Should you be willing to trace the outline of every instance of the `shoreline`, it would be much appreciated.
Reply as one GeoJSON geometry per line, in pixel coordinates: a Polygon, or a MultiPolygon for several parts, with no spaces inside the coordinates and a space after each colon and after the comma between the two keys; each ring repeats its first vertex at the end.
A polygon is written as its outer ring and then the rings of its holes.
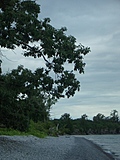
{"type": "Polygon", "coordinates": [[[101,146],[97,144],[92,141],[85,138],[89,143],[93,143],[91,144],[93,145],[98,149],[105,154],[111,159],[115,160],[114,154],[111,153],[113,152],[106,152],[101,146]]]}
{"type": "Polygon", "coordinates": [[[113,155],[110,154],[105,152],[99,145],[97,145],[91,141],[84,138],[85,137],[66,136],[54,137],[38,138],[31,135],[32,136],[0,136],[0,160],[10,160],[8,159],[17,160],[24,160],[28,159],[31,160],[62,160],[86,160],[84,159],[91,160],[114,160],[113,155]]]}
{"type": "MultiPolygon", "coordinates": [[[[92,142],[95,144],[97,144],[103,151],[109,155],[109,154],[113,156],[115,159],[116,160],[120,160],[120,145],[119,147],[120,141],[120,134],[114,135],[109,134],[107,135],[92,135],[80,136],[81,137],[83,137],[92,142]]],[[[79,134],[78,136],[79,138],[79,134]]]]}

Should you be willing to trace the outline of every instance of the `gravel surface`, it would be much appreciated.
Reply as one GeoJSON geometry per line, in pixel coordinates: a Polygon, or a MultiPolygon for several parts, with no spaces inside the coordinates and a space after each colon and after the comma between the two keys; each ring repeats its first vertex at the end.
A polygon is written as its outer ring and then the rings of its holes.
{"type": "Polygon", "coordinates": [[[113,158],[109,155],[104,152],[103,151],[100,147],[87,140],[84,138],[80,137],[68,136],[52,137],[48,137],[43,139],[32,136],[0,136],[0,160],[112,160],[113,158]]]}

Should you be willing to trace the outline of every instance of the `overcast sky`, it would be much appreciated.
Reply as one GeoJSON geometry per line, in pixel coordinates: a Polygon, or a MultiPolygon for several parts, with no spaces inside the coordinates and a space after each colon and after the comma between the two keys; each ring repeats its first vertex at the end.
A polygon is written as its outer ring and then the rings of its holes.
{"type": "MultiPolygon", "coordinates": [[[[77,43],[81,43],[85,46],[91,47],[91,52],[85,56],[84,61],[86,64],[85,71],[85,75],[77,75],[81,83],[81,89],[73,98],[67,99],[62,99],[57,103],[52,108],[51,112],[52,118],[59,118],[62,114],[66,113],[70,114],[72,118],[80,118],[82,114],[87,114],[90,119],[99,113],[103,113],[106,117],[110,115],[111,110],[116,110],[120,113],[120,0],[106,0],[102,1],[96,0],[63,0],[65,1],[57,0],[36,0],[41,6],[41,13],[39,17],[41,19],[48,17],[51,19],[51,23],[55,28],[68,27],[67,35],[72,35],[77,38],[77,43]]],[[[23,64],[26,67],[33,69],[40,67],[41,64],[40,59],[27,58],[17,53],[17,49],[15,53],[13,51],[3,50],[4,55],[7,55],[7,58],[13,61],[11,61],[4,58],[2,66],[4,72],[16,68],[19,64],[23,64]]]]}

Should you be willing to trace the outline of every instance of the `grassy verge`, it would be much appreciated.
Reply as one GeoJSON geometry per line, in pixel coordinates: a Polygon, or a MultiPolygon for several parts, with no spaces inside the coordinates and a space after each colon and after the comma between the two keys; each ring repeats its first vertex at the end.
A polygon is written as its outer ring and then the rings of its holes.
{"type": "Polygon", "coordinates": [[[5,135],[12,136],[17,135],[22,136],[26,135],[25,136],[31,135],[41,138],[43,138],[47,136],[47,132],[48,132],[46,128],[45,130],[44,124],[40,122],[36,123],[35,124],[32,120],[30,123],[30,125],[28,131],[24,132],[20,132],[20,131],[9,128],[10,129],[6,128],[0,128],[0,135],[5,135]]]}

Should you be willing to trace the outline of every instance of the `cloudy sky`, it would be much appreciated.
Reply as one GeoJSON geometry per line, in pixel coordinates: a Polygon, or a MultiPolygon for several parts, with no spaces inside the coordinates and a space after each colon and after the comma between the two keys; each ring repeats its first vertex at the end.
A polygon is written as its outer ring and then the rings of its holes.
{"type": "MultiPolygon", "coordinates": [[[[63,0],[65,1],[57,0],[36,0],[41,6],[41,13],[39,17],[41,19],[48,17],[51,19],[51,23],[55,28],[68,27],[67,35],[72,35],[76,38],[78,43],[82,43],[83,45],[91,48],[91,52],[85,56],[84,61],[86,64],[85,71],[85,75],[77,75],[81,83],[81,91],[76,93],[75,97],[68,99],[62,99],[52,107],[51,114],[52,118],[59,118],[62,114],[66,113],[70,114],[72,118],[80,118],[82,114],[87,114],[90,119],[95,115],[102,112],[106,117],[110,115],[111,110],[116,110],[120,113],[120,0],[106,0],[102,1],[96,0],[63,0]]],[[[26,67],[33,69],[40,67],[41,63],[39,59],[25,58],[21,55],[16,53],[21,51],[17,50],[15,52],[4,49],[6,50],[2,50],[5,56],[6,55],[8,59],[4,57],[2,67],[4,72],[16,68],[18,64],[22,64],[26,67]]]]}

